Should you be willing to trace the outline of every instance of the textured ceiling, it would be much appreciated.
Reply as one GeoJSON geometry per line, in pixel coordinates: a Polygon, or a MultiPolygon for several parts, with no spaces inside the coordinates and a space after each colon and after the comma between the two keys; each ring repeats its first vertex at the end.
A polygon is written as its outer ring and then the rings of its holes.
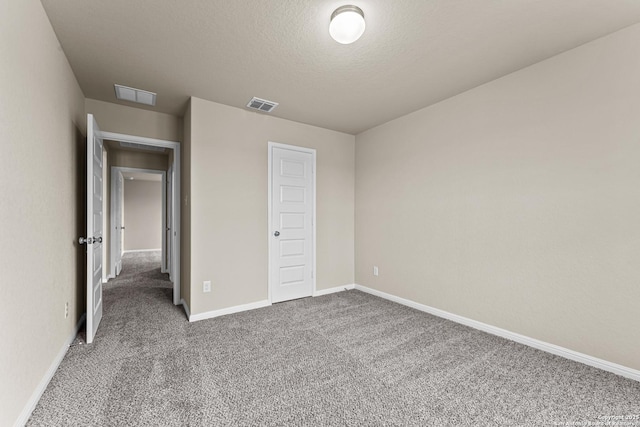
{"type": "Polygon", "coordinates": [[[41,0],[86,97],[116,103],[113,84],[117,83],[158,93],[157,107],[149,109],[182,116],[189,95],[241,108],[254,96],[281,103],[271,115],[354,134],[434,103],[640,21],[640,0],[213,0],[41,0]],[[355,4],[363,9],[368,26],[362,38],[352,45],[339,45],[327,34],[331,11],[344,4],[355,4]]]}

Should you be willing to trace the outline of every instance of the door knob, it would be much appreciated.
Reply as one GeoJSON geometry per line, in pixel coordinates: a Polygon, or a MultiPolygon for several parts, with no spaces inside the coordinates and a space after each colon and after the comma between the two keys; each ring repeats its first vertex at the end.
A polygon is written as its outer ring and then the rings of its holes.
{"type": "Polygon", "coordinates": [[[102,236],[98,237],[97,239],[95,238],[93,239],[93,243],[102,243],[103,240],[102,236]]]}
{"type": "Polygon", "coordinates": [[[91,238],[85,239],[84,237],[80,237],[78,240],[79,244],[86,244],[90,243],[91,238]]]}
{"type": "Polygon", "coordinates": [[[274,234],[275,237],[277,237],[281,234],[280,233],[279,231],[275,231],[274,234]]]}

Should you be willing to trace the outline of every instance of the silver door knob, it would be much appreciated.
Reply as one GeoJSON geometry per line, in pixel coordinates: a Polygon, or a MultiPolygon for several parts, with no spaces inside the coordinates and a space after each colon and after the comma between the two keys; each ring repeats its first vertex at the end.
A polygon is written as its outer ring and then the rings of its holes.
{"type": "Polygon", "coordinates": [[[84,244],[91,243],[88,241],[92,238],[86,239],[84,237],[80,237],[78,240],[79,244],[84,244]]]}
{"type": "Polygon", "coordinates": [[[96,238],[93,239],[93,243],[102,243],[103,239],[101,236],[96,239],[96,238]]]}
{"type": "Polygon", "coordinates": [[[275,237],[277,237],[281,234],[280,233],[279,231],[275,231],[274,234],[275,237]]]}

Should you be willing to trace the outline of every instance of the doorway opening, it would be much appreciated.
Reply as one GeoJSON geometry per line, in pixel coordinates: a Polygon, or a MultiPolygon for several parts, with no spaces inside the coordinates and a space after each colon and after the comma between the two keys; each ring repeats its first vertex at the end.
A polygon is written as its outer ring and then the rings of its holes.
{"type": "Polygon", "coordinates": [[[122,254],[130,252],[160,252],[160,272],[169,274],[169,280],[173,281],[171,271],[171,235],[171,216],[168,202],[171,198],[170,191],[170,186],[167,180],[168,171],[162,170],[111,166],[110,230],[111,234],[110,255],[108,264],[109,278],[116,278],[122,270],[122,254]]]}
{"type": "MultiPolygon", "coordinates": [[[[160,244],[158,248],[144,248],[148,249],[159,249],[161,253],[161,273],[169,273],[169,278],[173,285],[173,305],[180,305],[180,146],[178,142],[162,140],[110,132],[100,131],[100,137],[110,145],[117,144],[119,151],[125,151],[151,154],[161,152],[165,152],[168,160],[166,168],[152,169],[124,166],[111,166],[110,171],[110,189],[109,193],[110,199],[108,210],[109,226],[108,247],[105,253],[109,259],[105,269],[109,278],[115,278],[120,272],[122,268],[122,255],[126,249],[123,237],[126,227],[122,213],[124,209],[125,178],[138,178],[150,175],[155,176],[161,187],[161,206],[160,225],[157,232],[160,237],[160,244]]],[[[128,164],[124,161],[116,164],[128,164]]]]}
{"type": "Polygon", "coordinates": [[[106,269],[109,273],[110,279],[118,276],[122,270],[122,257],[124,253],[139,252],[160,252],[159,262],[161,273],[169,273],[169,280],[173,281],[172,276],[171,248],[170,205],[170,186],[167,180],[168,171],[162,170],[115,166],[111,166],[111,183],[109,215],[110,233],[110,254],[106,269]]]}
{"type": "MultiPolygon", "coordinates": [[[[171,220],[165,222],[165,228],[162,232],[162,236],[167,239],[162,246],[167,248],[162,257],[165,261],[164,268],[171,272],[172,284],[168,289],[173,296],[173,305],[180,305],[180,144],[176,142],[116,133],[101,131],[94,116],[90,112],[87,116],[87,164],[86,177],[87,201],[86,206],[87,230],[86,237],[79,237],[79,244],[86,244],[86,272],[87,277],[86,288],[87,307],[86,316],[86,343],[92,343],[103,315],[103,284],[107,275],[106,269],[110,269],[109,262],[103,263],[110,252],[111,245],[110,232],[110,224],[105,228],[107,215],[103,213],[110,208],[105,196],[109,194],[105,189],[110,181],[106,176],[110,174],[107,150],[104,145],[106,141],[117,143],[136,152],[145,151],[167,151],[167,157],[162,160],[167,171],[162,182],[167,184],[163,193],[167,195],[163,211],[171,220]]],[[[116,177],[123,175],[121,171],[116,177]]]]}

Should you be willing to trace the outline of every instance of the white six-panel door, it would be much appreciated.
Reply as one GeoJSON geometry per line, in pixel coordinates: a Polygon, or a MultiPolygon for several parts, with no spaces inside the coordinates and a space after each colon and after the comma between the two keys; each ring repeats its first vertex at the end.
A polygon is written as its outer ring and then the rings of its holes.
{"type": "Polygon", "coordinates": [[[270,241],[270,294],[272,303],[311,296],[314,290],[315,245],[314,241],[315,191],[315,150],[269,143],[270,157],[270,241]]]}
{"type": "Polygon", "coordinates": [[[99,135],[100,131],[93,115],[88,114],[87,119],[87,233],[86,241],[87,253],[87,283],[86,292],[87,298],[86,321],[86,343],[92,343],[102,316],[103,303],[102,296],[102,270],[103,210],[103,142],[99,135]]]}

